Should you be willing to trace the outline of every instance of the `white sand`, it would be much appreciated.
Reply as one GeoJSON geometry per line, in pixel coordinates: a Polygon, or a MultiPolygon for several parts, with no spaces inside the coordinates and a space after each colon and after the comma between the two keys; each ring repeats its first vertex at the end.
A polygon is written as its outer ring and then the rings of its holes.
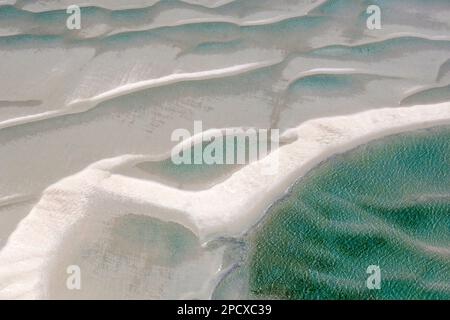
{"type": "Polygon", "coordinates": [[[209,241],[228,236],[239,236],[259,220],[268,206],[281,196],[293,182],[318,163],[333,154],[387,134],[450,122],[447,87],[450,80],[449,63],[449,6],[441,2],[397,0],[383,3],[382,30],[368,30],[363,18],[367,4],[364,0],[348,1],[337,6],[331,1],[190,0],[170,1],[148,0],[82,0],[79,6],[97,6],[83,11],[81,30],[67,30],[65,8],[73,3],[69,0],[18,1],[0,0],[0,5],[14,5],[1,11],[0,31],[0,298],[208,298],[219,278],[233,266],[224,259],[225,241],[209,241]],[[176,143],[169,139],[175,128],[191,129],[196,120],[202,120],[206,134],[214,134],[214,128],[248,127],[281,129],[286,144],[262,160],[226,174],[218,180],[202,177],[194,189],[187,188],[138,172],[132,178],[129,171],[142,162],[165,160],[176,143]],[[84,283],[82,292],[69,292],[65,286],[66,266],[80,263],[84,283]],[[263,169],[275,164],[279,159],[279,172],[274,176],[263,175],[263,169]],[[425,106],[395,109],[402,100],[406,105],[429,104],[425,106]]]}
{"type": "Polygon", "coordinates": [[[295,141],[282,147],[262,160],[252,163],[235,173],[225,181],[209,189],[195,192],[175,189],[150,181],[141,180],[120,175],[114,172],[117,168],[141,161],[148,161],[150,157],[130,155],[98,162],[75,175],[62,180],[48,188],[30,213],[19,225],[0,254],[0,298],[47,298],[51,267],[60,252],[65,250],[64,238],[80,221],[95,221],[99,219],[112,219],[127,212],[155,217],[164,221],[172,221],[183,225],[192,231],[204,242],[216,237],[235,236],[243,233],[263,216],[266,208],[278,198],[301,176],[317,164],[333,154],[345,151],[368,141],[387,135],[408,130],[433,126],[450,122],[450,102],[436,105],[417,106],[406,108],[373,110],[349,116],[334,117],[312,120],[286,132],[284,137],[298,137],[295,141]],[[261,170],[277,158],[280,165],[277,175],[264,175],[261,170]]]}
{"type": "Polygon", "coordinates": [[[64,108],[38,114],[24,116],[2,121],[0,121],[0,129],[53,118],[70,114],[85,112],[95,107],[101,103],[118,97],[147,89],[171,84],[184,81],[195,81],[219,78],[232,76],[273,65],[277,64],[281,60],[265,61],[232,66],[227,68],[188,73],[177,73],[155,79],[140,81],[123,85],[102,93],[89,99],[75,100],[70,103],[64,108]]]}

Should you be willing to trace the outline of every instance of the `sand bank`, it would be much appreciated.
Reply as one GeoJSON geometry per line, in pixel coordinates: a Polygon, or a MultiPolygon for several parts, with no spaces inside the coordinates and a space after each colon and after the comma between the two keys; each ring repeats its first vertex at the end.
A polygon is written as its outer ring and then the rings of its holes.
{"type": "Polygon", "coordinates": [[[372,110],[353,115],[317,119],[309,121],[284,133],[281,138],[290,138],[292,142],[281,147],[260,161],[251,163],[233,174],[226,180],[206,190],[197,191],[181,190],[158,183],[124,176],[116,173],[117,168],[151,160],[146,155],[131,155],[100,161],[73,176],[64,179],[49,187],[27,217],[23,219],[0,253],[0,298],[47,298],[51,266],[60,252],[65,250],[65,236],[81,222],[108,219],[130,213],[152,217],[182,225],[193,232],[204,243],[218,237],[238,237],[261,219],[267,207],[284,194],[290,185],[320,162],[337,153],[343,152],[374,139],[404,131],[450,123],[450,103],[403,108],[372,110]],[[279,160],[279,169],[276,175],[263,174],[263,168],[279,160]]]}

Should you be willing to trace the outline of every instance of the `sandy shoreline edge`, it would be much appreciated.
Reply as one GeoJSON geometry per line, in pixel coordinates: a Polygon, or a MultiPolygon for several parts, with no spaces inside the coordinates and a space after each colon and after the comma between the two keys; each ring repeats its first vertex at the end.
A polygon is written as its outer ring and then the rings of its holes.
{"type": "Polygon", "coordinates": [[[49,187],[43,194],[39,202],[20,223],[0,253],[0,298],[46,298],[48,294],[49,269],[60,250],[64,250],[66,234],[76,229],[80,222],[86,220],[111,219],[131,211],[135,214],[150,216],[161,220],[179,223],[192,231],[203,243],[218,237],[233,237],[242,235],[262,218],[269,207],[286,193],[293,184],[318,164],[336,154],[345,152],[373,140],[397,133],[436,126],[450,123],[450,102],[440,104],[370,110],[352,115],[310,120],[284,133],[281,138],[296,138],[293,142],[285,145],[262,160],[252,163],[231,175],[228,179],[208,189],[197,191],[181,190],[154,182],[127,177],[113,172],[117,166],[125,166],[148,160],[146,155],[129,155],[97,162],[78,173],[62,180],[49,187]],[[262,174],[263,169],[276,160],[280,163],[276,176],[262,174]],[[109,214],[97,214],[100,210],[109,214]]]}

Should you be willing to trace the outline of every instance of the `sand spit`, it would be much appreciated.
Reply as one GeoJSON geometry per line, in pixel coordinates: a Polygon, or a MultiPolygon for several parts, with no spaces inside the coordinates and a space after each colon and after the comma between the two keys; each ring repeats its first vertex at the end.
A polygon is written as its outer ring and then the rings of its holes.
{"type": "Polygon", "coordinates": [[[197,191],[181,190],[150,181],[128,177],[116,173],[117,168],[150,160],[146,155],[129,155],[103,160],[93,164],[77,174],[64,179],[49,187],[27,217],[23,219],[0,253],[0,298],[48,298],[52,264],[66,245],[65,237],[82,222],[88,221],[94,223],[127,214],[143,215],[179,224],[193,232],[203,243],[219,237],[238,237],[261,219],[267,207],[284,194],[295,181],[320,162],[334,154],[346,151],[376,138],[409,130],[429,127],[450,122],[450,102],[441,104],[391,109],[378,109],[347,116],[323,118],[308,121],[295,128],[286,131],[281,138],[294,138],[292,142],[281,147],[260,161],[251,163],[233,174],[226,180],[206,190],[197,191]],[[279,169],[276,175],[263,174],[265,167],[279,160],[279,169]]]}
{"type": "Polygon", "coordinates": [[[3,121],[0,121],[0,129],[53,118],[71,114],[85,112],[95,107],[100,103],[125,95],[148,89],[185,81],[197,81],[227,77],[256,70],[260,68],[264,68],[273,65],[278,64],[280,60],[265,61],[233,66],[225,68],[189,73],[177,73],[155,79],[141,81],[120,86],[114,89],[100,94],[89,99],[75,100],[63,108],[52,111],[15,118],[3,121]]]}

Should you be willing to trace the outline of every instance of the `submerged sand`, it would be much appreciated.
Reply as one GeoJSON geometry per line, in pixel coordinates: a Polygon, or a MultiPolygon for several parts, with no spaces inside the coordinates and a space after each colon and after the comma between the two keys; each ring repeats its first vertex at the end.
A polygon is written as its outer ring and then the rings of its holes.
{"type": "Polygon", "coordinates": [[[233,259],[226,254],[245,232],[262,218],[267,207],[284,194],[290,185],[318,163],[337,153],[386,135],[450,122],[448,86],[450,82],[450,9],[445,1],[391,1],[383,7],[383,29],[367,30],[365,18],[365,1],[235,1],[141,1],[83,1],[83,28],[78,31],[66,30],[65,23],[67,1],[4,1],[0,3],[0,223],[0,298],[209,298],[220,278],[233,267],[233,259]],[[203,176],[191,184],[182,183],[136,170],[141,165],[167,160],[178,142],[170,140],[171,132],[180,128],[191,130],[196,120],[201,120],[206,134],[231,127],[280,129],[284,145],[261,160],[217,175],[203,176]],[[68,265],[80,265],[85,288],[71,293],[65,286],[68,265]],[[278,169],[274,175],[264,174],[264,170],[278,163],[278,169]]]}

